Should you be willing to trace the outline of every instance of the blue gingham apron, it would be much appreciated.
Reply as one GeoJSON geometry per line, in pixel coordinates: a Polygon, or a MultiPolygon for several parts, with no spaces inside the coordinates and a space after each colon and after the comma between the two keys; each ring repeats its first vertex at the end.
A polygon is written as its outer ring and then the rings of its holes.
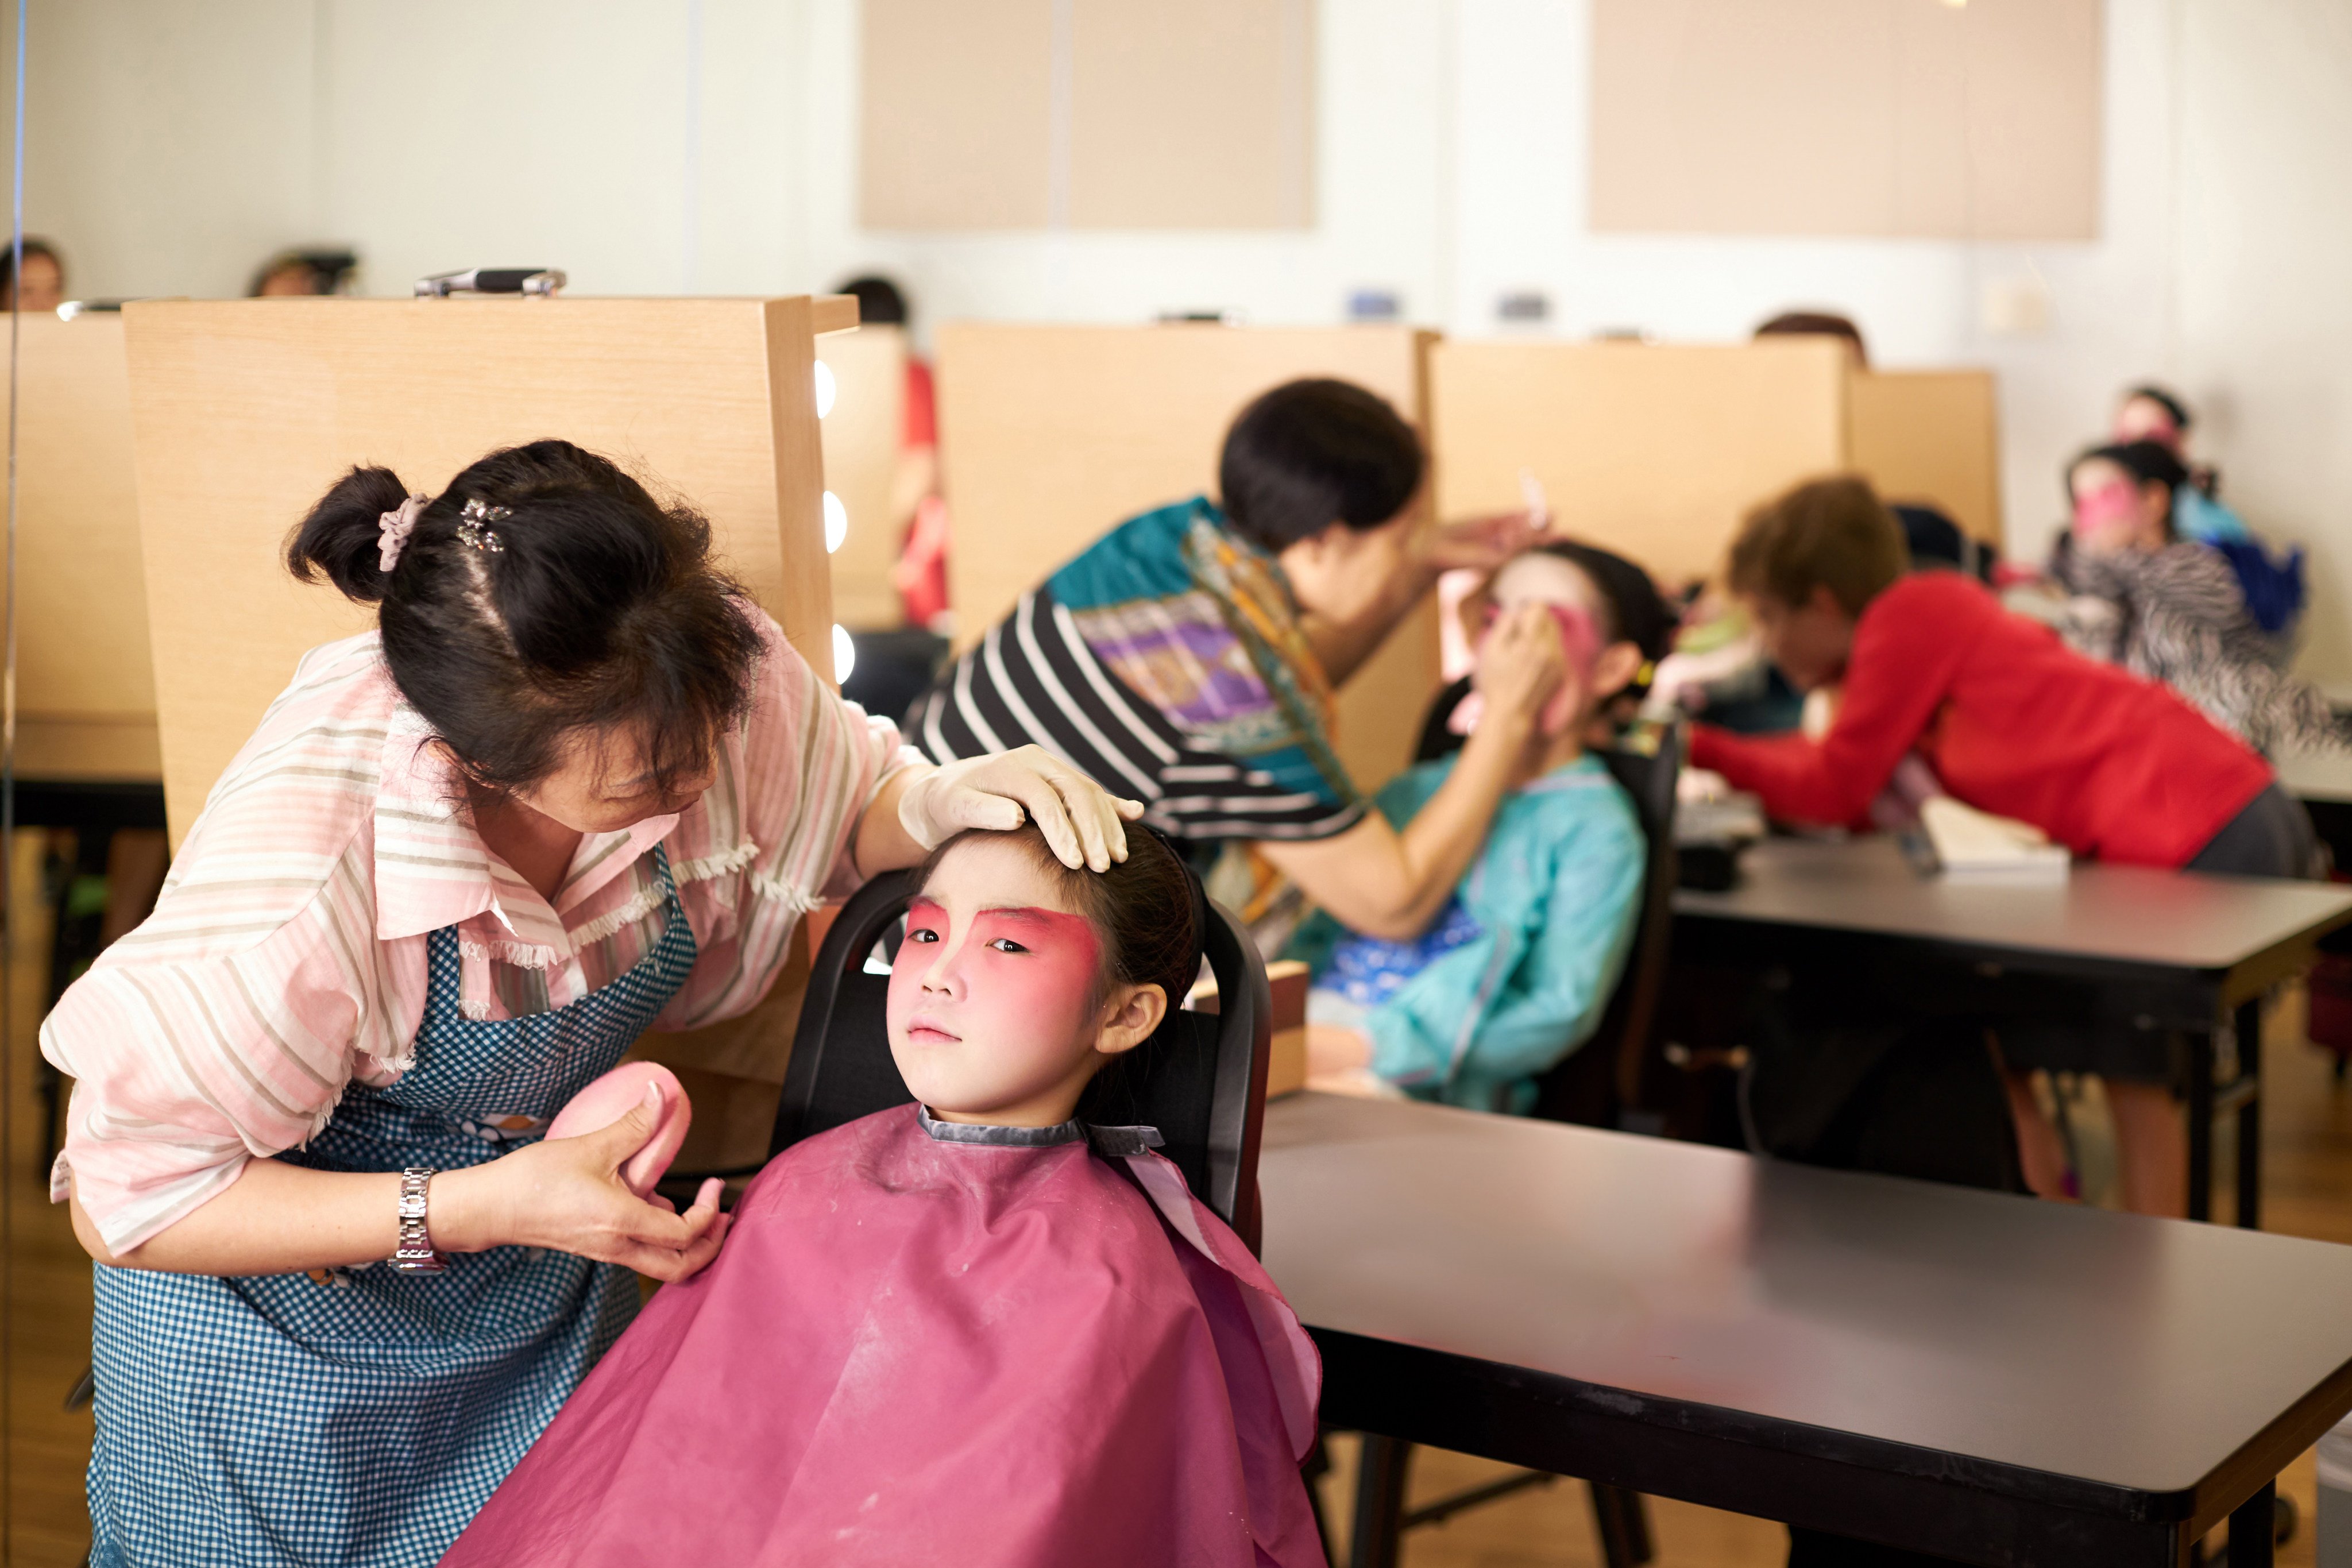
{"type": "MultiPolygon", "coordinates": [[[[97,1568],[128,1564],[257,1568],[387,1568],[436,1562],[635,1314],[638,1293],[630,1270],[544,1249],[509,1247],[447,1257],[445,1274],[417,1277],[376,1265],[334,1276],[199,1277],[97,1267],[94,1341],[97,1432],[88,1480],[97,1568]]],[[[372,1172],[480,1164],[535,1138],[567,1100],[613,1066],[686,980],[698,949],[659,846],[655,864],[667,923],[653,950],[626,973],[571,1005],[497,1023],[462,1016],[457,929],[441,928],[428,937],[428,996],[409,1071],[383,1090],[350,1084],[330,1124],[306,1147],[278,1157],[313,1168],[372,1172]],[[502,1118],[537,1121],[520,1134],[499,1130],[502,1118]]]]}

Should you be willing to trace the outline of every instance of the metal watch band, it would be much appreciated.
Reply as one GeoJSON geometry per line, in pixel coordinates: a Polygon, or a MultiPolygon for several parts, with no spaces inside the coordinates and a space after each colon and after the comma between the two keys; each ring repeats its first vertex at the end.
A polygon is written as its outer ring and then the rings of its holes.
{"type": "Polygon", "coordinates": [[[427,1222],[427,1191],[430,1179],[436,1173],[434,1168],[407,1168],[403,1171],[399,1202],[398,1246],[389,1263],[396,1271],[416,1274],[436,1274],[444,1270],[444,1261],[432,1247],[427,1222]]]}

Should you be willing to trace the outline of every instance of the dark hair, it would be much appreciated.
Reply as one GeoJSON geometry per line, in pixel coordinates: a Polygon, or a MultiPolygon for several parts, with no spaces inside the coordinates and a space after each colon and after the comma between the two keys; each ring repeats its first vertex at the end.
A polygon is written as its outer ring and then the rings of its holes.
{"type": "Polygon", "coordinates": [[[2124,469],[2139,484],[2158,483],[2174,491],[2189,482],[2189,471],[2175,451],[2165,444],[2152,440],[2138,441],[2101,445],[2085,449],[2070,461],[2064,471],[2063,487],[2071,502],[2073,477],[2077,469],[2091,461],[2105,461],[2124,469]]]}
{"type": "Polygon", "coordinates": [[[1845,613],[1858,617],[1871,600],[1908,571],[1910,561],[1902,528],[1865,479],[1841,475],[1801,483],[1749,512],[1730,549],[1727,576],[1734,593],[1768,595],[1792,608],[1810,603],[1817,587],[1827,587],[1845,613]]]}
{"type": "Polygon", "coordinates": [[[1607,622],[1604,628],[1608,640],[1632,642],[1647,660],[1655,661],[1668,654],[1679,618],[1661,595],[1649,574],[1636,563],[1608,551],[1580,542],[1559,541],[1538,546],[1540,551],[1578,566],[1601,595],[1607,622]]]}
{"type": "Polygon", "coordinates": [[[717,740],[749,710],[762,642],[745,590],[711,565],[709,524],[686,504],[663,505],[612,460],[552,438],[491,452],[467,468],[422,510],[393,571],[380,569],[380,517],[404,504],[407,487],[388,468],[359,466],[335,483],[289,537],[285,561],[298,580],[327,579],[353,601],[377,604],[383,658],[394,682],[478,786],[503,792],[531,785],[557,767],[565,736],[626,726],[638,730],[650,782],[666,794],[679,776],[706,767],[717,740]],[[474,502],[489,510],[481,520],[463,515],[474,502]]]}
{"type": "Polygon", "coordinates": [[[2146,400],[2155,403],[2164,409],[2172,422],[2176,430],[2184,434],[2191,427],[2192,418],[2188,409],[2179,397],[2167,389],[2154,384],[2144,384],[2129,388],[2122,401],[2126,404],[2137,400],[2146,400]]]}
{"type": "Polygon", "coordinates": [[[1024,850],[1074,912],[1084,916],[1102,938],[1101,984],[1156,984],[1163,990],[1171,1011],[1180,1006],[1199,972],[1202,935],[1197,926],[1192,879],[1179,854],[1159,834],[1132,823],[1126,827],[1128,858],[1099,872],[1067,867],[1054,854],[1042,831],[1032,823],[1007,832],[968,829],[935,847],[911,876],[910,895],[919,895],[948,854],[967,841],[1003,840],[1024,850]]]}
{"type": "Polygon", "coordinates": [[[1780,313],[1759,325],[1752,335],[1759,338],[1772,336],[1830,336],[1843,339],[1850,344],[1859,363],[1867,369],[1869,361],[1866,344],[1857,325],[1845,315],[1827,311],[1800,310],[1780,313]]]}
{"type": "MultiPolygon", "coordinates": [[[[64,264],[60,255],[51,242],[31,236],[25,236],[22,241],[22,252],[25,258],[46,258],[58,268],[61,284],[64,277],[64,264]]],[[[0,294],[13,294],[16,281],[16,255],[14,245],[0,245],[0,294]]]]}
{"type": "Polygon", "coordinates": [[[248,297],[259,297],[268,279],[280,271],[299,268],[307,273],[312,295],[334,295],[358,266],[358,256],[350,249],[294,248],[278,252],[268,258],[253,275],[248,289],[248,297]]]}
{"type": "Polygon", "coordinates": [[[858,300],[861,324],[907,324],[911,314],[908,304],[901,289],[889,279],[877,275],[865,275],[849,279],[837,287],[835,292],[853,296],[858,300]]]}
{"type": "Polygon", "coordinates": [[[1387,402],[1363,388],[1337,379],[1302,379],[1279,385],[1256,397],[1237,417],[1224,437],[1218,479],[1223,507],[1238,531],[1276,552],[1337,522],[1362,531],[1388,522],[1405,508],[1421,483],[1425,462],[1418,436],[1387,402]]]}

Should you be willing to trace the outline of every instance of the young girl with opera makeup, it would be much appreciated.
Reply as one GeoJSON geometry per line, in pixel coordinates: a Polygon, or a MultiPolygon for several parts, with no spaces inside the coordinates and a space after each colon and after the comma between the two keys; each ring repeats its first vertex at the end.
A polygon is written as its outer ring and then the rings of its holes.
{"type": "Polygon", "coordinates": [[[924,864],[890,984],[887,1021],[893,1058],[917,1100],[804,1140],[773,1160],[744,1194],[719,1256],[698,1279],[658,1293],[457,1542],[446,1564],[856,1563],[1319,1565],[1325,1560],[1297,1465],[1313,1439],[1320,1365],[1297,1320],[1235,1235],[1189,1194],[1150,1129],[1092,1126],[1076,1116],[1097,1075],[1149,1041],[1197,973],[1202,950],[1189,879],[1164,842],[1132,834],[1129,858],[1101,874],[1063,873],[1033,828],[954,838],[924,864]]]}
{"type": "MultiPolygon", "coordinates": [[[[1336,1089],[1355,1082],[1481,1110],[1526,1113],[1536,1101],[1535,1079],[1581,1046],[1598,1026],[1631,947],[1647,863],[1647,845],[1633,804],[1589,743],[1615,728],[1614,710],[1646,681],[1644,668],[1666,651],[1675,620],[1645,573],[1622,557],[1582,544],[1558,542],[1521,554],[1497,571],[1480,605],[1492,623],[1533,606],[1558,624],[1568,672],[1521,752],[1486,842],[1430,926],[1408,942],[1349,930],[1323,912],[1303,925],[1289,952],[1311,963],[1309,1051],[1318,1080],[1336,1089]]],[[[1381,790],[1375,804],[1400,828],[1426,808],[1457,765],[1460,753],[1411,768],[1381,790]]]]}

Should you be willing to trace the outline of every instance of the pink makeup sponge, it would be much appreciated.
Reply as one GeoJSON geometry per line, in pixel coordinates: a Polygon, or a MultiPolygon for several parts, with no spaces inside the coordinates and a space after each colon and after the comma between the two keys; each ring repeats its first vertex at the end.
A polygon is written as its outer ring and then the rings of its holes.
{"type": "Polygon", "coordinates": [[[604,1074],[570,1100],[549,1125],[547,1138],[577,1136],[604,1129],[635,1107],[651,1084],[661,1099],[658,1119],[646,1143],[619,1168],[623,1180],[640,1198],[648,1198],[677,1153],[691,1122],[691,1104],[681,1084],[668,1068],[652,1062],[630,1062],[604,1074]]]}

